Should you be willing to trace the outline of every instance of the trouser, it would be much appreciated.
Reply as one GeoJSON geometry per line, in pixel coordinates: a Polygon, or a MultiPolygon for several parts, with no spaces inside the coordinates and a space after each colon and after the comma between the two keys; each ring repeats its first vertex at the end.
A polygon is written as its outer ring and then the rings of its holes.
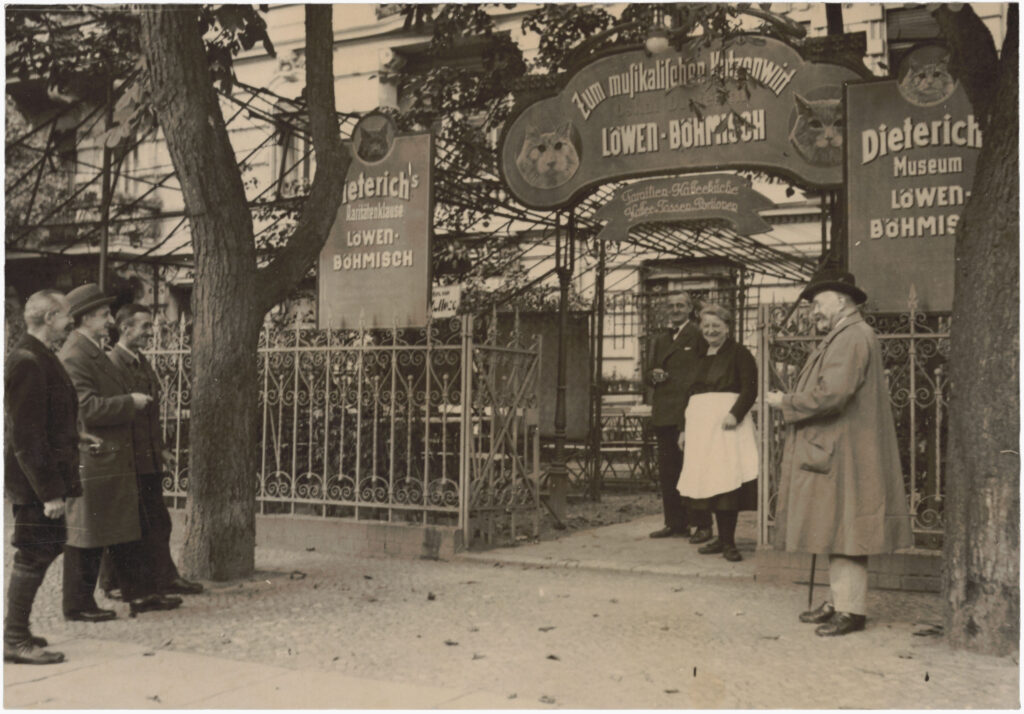
{"type": "MultiPolygon", "coordinates": [[[[162,480],[160,474],[140,474],[137,480],[138,484],[142,549],[141,554],[145,566],[149,571],[157,589],[161,589],[179,577],[179,573],[172,559],[170,548],[170,539],[172,528],[171,518],[163,499],[162,480]]],[[[108,591],[120,587],[111,558],[105,554],[101,562],[99,577],[99,585],[103,590],[108,591]]]]}
{"type": "Polygon", "coordinates": [[[735,533],[738,520],[738,512],[734,510],[715,510],[715,516],[718,528],[718,538],[723,545],[730,545],[735,546],[735,533]]]}
{"type": "Polygon", "coordinates": [[[7,612],[4,624],[4,642],[10,644],[17,644],[26,640],[30,636],[29,621],[35,595],[43,581],[48,567],[61,553],[66,537],[66,527],[64,518],[50,519],[44,515],[43,503],[28,504],[13,504],[13,510],[15,526],[12,544],[15,548],[14,561],[7,593],[7,612]]]}
{"type": "Polygon", "coordinates": [[[866,615],[866,601],[868,585],[868,556],[850,556],[838,554],[829,554],[829,575],[833,605],[837,611],[860,615],[866,615]]]}
{"type": "Polygon", "coordinates": [[[709,512],[687,511],[677,488],[683,461],[683,455],[678,446],[679,429],[673,425],[654,427],[657,444],[659,478],[663,500],[664,518],[665,526],[680,532],[687,530],[690,525],[705,529],[711,528],[711,516],[709,512]]]}
{"type": "MultiPolygon", "coordinates": [[[[98,609],[94,596],[104,547],[88,548],[64,546],[63,610],[66,615],[72,612],[98,609]]],[[[123,599],[127,601],[146,596],[156,591],[152,578],[143,564],[141,540],[107,546],[122,593],[123,599]]]]}

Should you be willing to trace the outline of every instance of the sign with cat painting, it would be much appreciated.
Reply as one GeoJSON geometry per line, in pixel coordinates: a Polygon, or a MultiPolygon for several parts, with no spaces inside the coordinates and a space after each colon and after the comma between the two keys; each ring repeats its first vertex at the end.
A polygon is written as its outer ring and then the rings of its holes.
{"type": "Polygon", "coordinates": [[[726,41],[692,42],[679,51],[653,55],[639,48],[604,55],[574,72],[555,94],[516,108],[503,133],[500,148],[500,171],[513,197],[533,209],[568,206],[598,184],[647,175],[729,169],[758,169],[785,176],[807,187],[839,187],[842,182],[843,131],[842,84],[866,76],[866,70],[837,64],[806,62],[794,48],[774,38],[746,34],[726,41]]]}
{"type": "Polygon", "coordinates": [[[907,311],[912,284],[921,311],[947,311],[952,309],[955,235],[960,216],[971,191],[977,158],[982,146],[982,134],[964,89],[949,72],[949,52],[940,45],[924,45],[911,51],[896,70],[895,79],[849,84],[846,88],[848,150],[846,163],[847,217],[850,268],[868,293],[872,310],[907,311]]]}
{"type": "Polygon", "coordinates": [[[771,200],[752,189],[749,180],[734,174],[705,174],[639,181],[623,187],[594,214],[596,219],[607,222],[597,237],[606,240],[625,240],[631,228],[642,224],[716,220],[728,223],[734,232],[744,235],[768,232],[772,229],[757,213],[775,207],[771,200]]]}
{"type": "Polygon", "coordinates": [[[425,326],[430,298],[430,245],[433,210],[432,181],[433,136],[426,134],[399,134],[391,118],[378,112],[365,115],[353,129],[351,141],[345,142],[353,157],[342,190],[342,202],[318,262],[318,319],[320,328],[398,327],[425,326]]]}

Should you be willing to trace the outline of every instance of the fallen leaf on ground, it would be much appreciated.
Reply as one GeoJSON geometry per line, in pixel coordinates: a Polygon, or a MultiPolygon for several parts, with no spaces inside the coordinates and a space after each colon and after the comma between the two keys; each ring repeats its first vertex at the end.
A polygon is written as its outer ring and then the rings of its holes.
{"type": "Polygon", "coordinates": [[[542,632],[548,632],[556,628],[554,627],[556,626],[544,626],[537,629],[542,632]]]}
{"type": "Polygon", "coordinates": [[[780,635],[763,635],[759,638],[761,639],[768,640],[776,640],[780,639],[780,635]]]}
{"type": "Polygon", "coordinates": [[[540,697],[539,701],[543,703],[550,704],[554,704],[556,700],[552,697],[545,695],[544,695],[540,697]]]}
{"type": "Polygon", "coordinates": [[[142,656],[147,657],[151,657],[155,655],[155,653],[151,651],[146,651],[148,652],[144,652],[142,656]]]}
{"type": "Polygon", "coordinates": [[[155,702],[161,702],[159,695],[154,695],[152,696],[147,696],[147,699],[151,700],[155,702]]]}
{"type": "Polygon", "coordinates": [[[445,640],[446,641],[444,643],[448,646],[457,646],[459,643],[457,641],[449,640],[445,640]]]}
{"type": "Polygon", "coordinates": [[[666,689],[665,688],[664,693],[669,694],[674,694],[679,693],[679,689],[666,689]]]}
{"type": "Polygon", "coordinates": [[[932,624],[925,628],[914,632],[914,636],[942,636],[944,632],[943,625],[932,624]]]}
{"type": "Polygon", "coordinates": [[[369,575],[365,575],[363,576],[365,580],[372,580],[373,578],[373,577],[369,575]]]}
{"type": "Polygon", "coordinates": [[[478,632],[479,630],[479,628],[475,626],[473,626],[469,628],[469,632],[478,632]]]}
{"type": "Polygon", "coordinates": [[[485,658],[485,655],[474,653],[472,657],[473,660],[477,660],[485,658]]]}
{"type": "Polygon", "coordinates": [[[427,597],[428,601],[432,601],[436,599],[436,595],[432,592],[428,592],[427,597]]]}
{"type": "Polygon", "coordinates": [[[316,550],[316,548],[314,547],[308,547],[304,550],[306,550],[306,552],[312,552],[316,550]]]}
{"type": "Polygon", "coordinates": [[[508,695],[508,699],[515,699],[517,698],[517,694],[516,693],[512,693],[508,695]]]}
{"type": "Polygon", "coordinates": [[[294,580],[300,580],[306,578],[308,574],[297,570],[293,570],[289,575],[289,579],[294,580]]]}
{"type": "Polygon", "coordinates": [[[557,655],[551,654],[547,656],[547,659],[551,660],[560,661],[560,659],[557,655]]]}

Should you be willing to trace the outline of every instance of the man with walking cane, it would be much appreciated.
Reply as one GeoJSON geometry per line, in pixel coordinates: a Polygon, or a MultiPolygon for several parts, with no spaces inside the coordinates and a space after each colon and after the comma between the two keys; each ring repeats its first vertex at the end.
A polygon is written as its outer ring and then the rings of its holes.
{"type": "Polygon", "coordinates": [[[780,484],[776,547],[788,551],[828,554],[831,600],[800,615],[801,622],[818,624],[816,635],[838,636],[866,628],[867,555],[887,553],[913,545],[894,424],[878,339],[857,308],[868,299],[851,274],[827,266],[818,271],[800,296],[813,302],[812,316],[819,331],[828,333],[804,364],[793,393],[768,392],[766,404],[780,410],[787,425],[780,484]]]}

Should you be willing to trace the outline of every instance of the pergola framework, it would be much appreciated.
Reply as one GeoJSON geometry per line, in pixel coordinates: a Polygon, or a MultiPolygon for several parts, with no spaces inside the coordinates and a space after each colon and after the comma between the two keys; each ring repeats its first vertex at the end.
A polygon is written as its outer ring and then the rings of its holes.
{"type": "MultiPolygon", "coordinates": [[[[151,239],[133,251],[118,248],[117,267],[124,268],[140,262],[190,268],[191,254],[184,211],[152,207],[158,190],[180,191],[172,166],[125,171],[126,158],[153,139],[155,128],[135,136],[116,150],[109,177],[112,185],[125,184],[127,195],[114,195],[106,219],[99,214],[99,201],[86,199],[98,194],[104,179],[104,167],[84,160],[77,149],[96,147],[93,139],[105,118],[104,108],[67,105],[5,146],[9,156],[14,149],[28,150],[35,158],[20,174],[7,176],[7,201],[19,201],[24,207],[13,217],[9,211],[5,245],[7,256],[61,256],[99,253],[105,229],[114,232],[126,224],[149,224],[151,239]],[[75,132],[74,180],[69,182],[64,148],[54,139],[62,132],[75,132]],[[44,207],[40,198],[41,185],[67,185],[67,193],[44,207]],[[46,133],[47,139],[41,148],[29,141],[46,133]],[[77,113],[83,116],[75,122],[69,119],[77,113]]],[[[228,131],[245,129],[262,134],[262,139],[239,154],[238,165],[245,172],[264,151],[281,151],[278,145],[286,135],[304,148],[288,164],[282,163],[266,185],[252,181],[249,187],[251,210],[255,213],[284,209],[274,219],[257,224],[256,241],[272,236],[286,218],[287,209],[300,207],[305,194],[286,190],[300,164],[311,161],[311,149],[302,101],[284,97],[267,89],[237,83],[231,93],[220,92],[228,131]]],[[[525,208],[509,197],[497,175],[468,176],[453,167],[452,147],[441,144],[436,147],[435,220],[452,211],[472,210],[488,219],[459,237],[441,232],[439,238],[468,240],[479,249],[484,260],[494,251],[488,238],[514,236],[519,260],[552,237],[565,222],[564,212],[525,208]]],[[[623,254],[632,251],[664,257],[724,258],[779,282],[801,282],[813,271],[815,259],[769,236],[757,238],[741,235],[718,223],[646,224],[637,227],[608,252],[623,254]]],[[[602,226],[593,216],[621,184],[602,185],[578,203],[573,212],[577,237],[589,242],[602,226]]],[[[338,121],[343,138],[348,138],[360,115],[339,112],[338,121]]],[[[554,272],[549,271],[533,282],[541,282],[554,272]]]]}

